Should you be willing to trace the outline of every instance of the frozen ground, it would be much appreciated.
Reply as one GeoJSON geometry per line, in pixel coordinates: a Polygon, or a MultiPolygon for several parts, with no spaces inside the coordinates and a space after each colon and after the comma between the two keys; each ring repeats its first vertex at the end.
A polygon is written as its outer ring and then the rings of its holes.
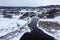
{"type": "MultiPolygon", "coordinates": [[[[13,19],[8,18],[4,18],[0,17],[0,40],[19,40],[24,33],[29,32],[31,31],[29,27],[27,26],[28,22],[24,20],[18,19],[13,18],[13,19]]],[[[44,28],[38,27],[39,28],[47,34],[54,37],[58,40],[60,39],[60,30],[51,29],[50,31],[54,32],[55,33],[50,33],[43,29],[44,28]]],[[[40,21],[47,21],[56,22],[60,24],[60,16],[58,16],[53,19],[40,19],[40,21]]]]}
{"type": "MultiPolygon", "coordinates": [[[[38,28],[39,28],[47,34],[51,36],[52,36],[58,40],[60,40],[60,29],[57,30],[53,28],[50,30],[52,32],[49,32],[45,30],[43,29],[45,28],[39,27],[39,25],[37,23],[38,28]]],[[[38,21],[45,21],[56,22],[60,25],[60,16],[58,16],[53,19],[41,19],[38,21]]],[[[60,27],[60,26],[59,25],[59,27],[60,27]]]]}
{"type": "Polygon", "coordinates": [[[29,23],[27,21],[18,19],[15,19],[3,18],[1,16],[0,21],[0,40],[19,40],[21,37],[25,32],[30,32],[30,30],[26,24],[29,23]]]}
{"type": "MultiPolygon", "coordinates": [[[[31,31],[29,27],[27,26],[28,22],[29,21],[31,21],[26,18],[24,19],[26,20],[23,20],[19,19],[20,15],[19,16],[15,16],[14,14],[13,19],[9,18],[3,18],[2,14],[1,16],[0,14],[0,40],[19,40],[24,33],[29,32],[31,31]]],[[[51,29],[50,31],[54,32],[55,33],[50,33],[45,30],[41,27],[37,27],[39,28],[45,32],[47,34],[54,37],[58,40],[60,40],[60,30],[51,29]]],[[[40,21],[44,21],[57,22],[59,25],[60,23],[60,16],[58,16],[53,19],[40,19],[40,21]]],[[[24,10],[20,12],[26,12],[24,10]]],[[[29,12],[29,11],[28,10],[28,12],[29,12]]]]}

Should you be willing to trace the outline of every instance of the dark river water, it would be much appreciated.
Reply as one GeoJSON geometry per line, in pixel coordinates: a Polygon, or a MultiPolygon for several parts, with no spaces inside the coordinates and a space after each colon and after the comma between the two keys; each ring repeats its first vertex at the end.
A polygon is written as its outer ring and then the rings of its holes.
{"type": "Polygon", "coordinates": [[[32,33],[26,33],[22,36],[20,40],[54,40],[56,39],[48,35],[38,28],[37,27],[37,23],[38,19],[36,18],[32,18],[32,20],[30,24],[28,25],[32,31],[30,32],[32,33]]]}

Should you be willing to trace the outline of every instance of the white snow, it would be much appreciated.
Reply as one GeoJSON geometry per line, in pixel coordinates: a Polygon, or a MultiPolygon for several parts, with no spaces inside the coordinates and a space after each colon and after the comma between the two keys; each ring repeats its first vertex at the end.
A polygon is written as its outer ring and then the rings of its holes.
{"type": "Polygon", "coordinates": [[[18,40],[22,38],[20,37],[22,37],[24,33],[28,32],[32,32],[31,31],[28,27],[21,32],[23,33],[18,33],[20,34],[16,37],[12,39],[14,40],[18,40]],[[26,29],[27,29],[27,30],[26,31],[26,29]]]}
{"type": "MultiPolygon", "coordinates": [[[[16,33],[11,35],[10,34],[7,38],[6,36],[7,39],[12,40],[19,40],[24,33],[29,32],[31,31],[28,26],[23,26],[26,25],[27,25],[28,21],[23,20],[19,19],[19,16],[13,16],[13,19],[7,18],[3,18],[3,16],[0,16],[0,37],[3,36],[7,35],[8,34],[17,30],[19,31],[16,33]],[[22,27],[24,27],[24,29],[22,29],[21,32],[20,31],[19,33],[20,29],[18,29],[22,27]],[[14,39],[13,37],[14,35],[14,39]],[[19,24],[19,27],[18,26],[19,24]],[[11,39],[9,39],[9,38],[10,38],[11,39]]],[[[51,31],[55,32],[57,33],[52,34],[54,33],[49,33],[43,29],[43,28],[38,26],[38,25],[37,23],[38,28],[39,28],[47,34],[51,36],[52,36],[58,40],[60,40],[60,30],[51,29],[51,31]]],[[[53,19],[41,19],[38,21],[45,21],[56,22],[60,24],[60,16],[58,16],[53,19]]],[[[23,9],[23,11],[24,11],[24,10],[23,9]]],[[[2,40],[2,39],[1,38],[1,40],[2,40]]],[[[4,38],[4,40],[5,40],[5,39],[4,38]]]]}
{"type": "Polygon", "coordinates": [[[20,14],[18,15],[13,15],[13,19],[18,19],[23,15],[20,14]]]}
{"type": "Polygon", "coordinates": [[[27,22],[23,20],[17,19],[19,20],[15,19],[11,19],[5,18],[0,18],[0,37],[9,33],[16,30],[26,24],[27,22]],[[18,24],[21,26],[17,27],[17,25],[18,24]]]}
{"type": "MultiPolygon", "coordinates": [[[[40,29],[47,34],[57,39],[58,40],[60,40],[60,30],[51,29],[50,31],[56,32],[53,34],[54,33],[50,33],[46,31],[41,27],[39,27],[38,23],[37,25],[39,29],[40,29]]],[[[41,21],[45,21],[56,22],[59,24],[60,24],[60,16],[58,16],[53,19],[41,19],[37,22],[41,21]]]]}
{"type": "Polygon", "coordinates": [[[27,26],[28,23],[29,22],[18,18],[23,15],[14,15],[13,18],[3,18],[3,15],[0,15],[0,40],[18,40],[22,37],[24,33],[29,32],[31,32],[30,28],[27,26]],[[23,29],[20,29],[21,28],[23,29]],[[1,37],[2,37],[2,38],[1,39],[1,37]]]}
{"type": "Polygon", "coordinates": [[[0,38],[0,40],[19,40],[23,36],[24,33],[26,33],[26,32],[31,32],[30,28],[26,24],[29,23],[27,21],[24,20],[21,20],[21,19],[9,19],[9,18],[0,18],[0,37],[3,36],[3,38],[0,38]],[[17,24],[21,25],[18,27],[17,24]],[[23,27],[24,29],[19,29],[23,27]],[[18,30],[16,31],[16,30],[18,30]],[[25,26],[26,25],[26,26],[25,26]],[[11,33],[12,32],[12,33],[11,33]]]}
{"type": "Polygon", "coordinates": [[[58,16],[53,19],[59,19],[60,21],[60,16],[58,16]]]}

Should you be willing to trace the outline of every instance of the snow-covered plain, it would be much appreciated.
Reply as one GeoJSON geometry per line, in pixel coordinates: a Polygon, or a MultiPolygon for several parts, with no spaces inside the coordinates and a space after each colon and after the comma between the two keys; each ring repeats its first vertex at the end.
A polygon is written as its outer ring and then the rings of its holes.
{"type": "Polygon", "coordinates": [[[24,20],[17,19],[5,18],[0,17],[0,40],[19,40],[24,33],[26,32],[30,32],[30,30],[27,25],[28,22],[24,20]]]}
{"type": "MultiPolygon", "coordinates": [[[[12,19],[11,18],[3,18],[3,16],[2,15],[0,15],[0,40],[19,40],[24,33],[29,32],[31,31],[30,28],[27,25],[28,24],[28,19],[25,18],[26,20],[22,20],[18,18],[20,17],[20,15],[19,16],[14,15],[12,19]],[[26,21],[27,20],[27,21],[26,21]]],[[[60,40],[60,30],[51,29],[51,31],[53,31],[53,32],[57,32],[53,34],[53,33],[48,33],[47,31],[40,27],[37,24],[38,28],[40,28],[41,30],[44,31],[45,33],[49,35],[52,36],[58,40],[60,40]]],[[[40,19],[39,21],[50,21],[50,22],[56,22],[60,24],[60,16],[58,16],[53,19],[40,19]]],[[[21,12],[25,12],[25,10],[22,11],[21,12]]],[[[30,11],[28,11],[29,13],[30,11]]],[[[35,12],[35,11],[34,11],[35,12]]],[[[22,16],[22,15],[21,15],[22,16]]]]}

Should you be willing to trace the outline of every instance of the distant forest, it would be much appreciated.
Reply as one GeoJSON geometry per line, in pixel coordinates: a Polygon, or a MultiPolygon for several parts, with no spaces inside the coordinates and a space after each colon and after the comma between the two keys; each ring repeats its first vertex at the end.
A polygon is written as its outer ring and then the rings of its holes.
{"type": "Polygon", "coordinates": [[[18,8],[16,9],[25,8],[23,9],[30,8],[34,8],[32,9],[37,8],[60,8],[60,5],[50,5],[48,6],[42,6],[34,7],[22,6],[17,7],[9,6],[0,6],[0,9],[13,9],[18,8]]]}

